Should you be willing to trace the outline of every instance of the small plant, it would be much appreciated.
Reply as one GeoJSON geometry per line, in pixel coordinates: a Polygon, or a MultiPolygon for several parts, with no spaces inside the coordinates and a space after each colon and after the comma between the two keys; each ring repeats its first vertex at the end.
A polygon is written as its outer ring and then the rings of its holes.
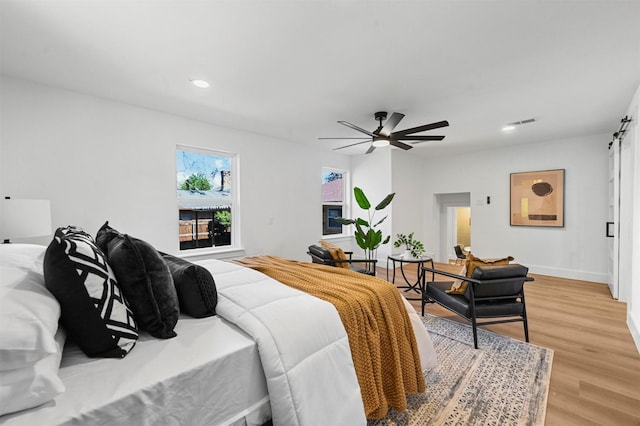
{"type": "Polygon", "coordinates": [[[403,234],[397,234],[397,238],[394,242],[394,247],[399,248],[404,246],[406,250],[410,253],[413,258],[419,258],[425,253],[425,249],[423,243],[417,240],[414,240],[414,232],[407,235],[403,234]]]}
{"type": "Polygon", "coordinates": [[[385,216],[377,222],[373,222],[376,211],[382,210],[390,204],[395,194],[395,193],[388,194],[371,212],[372,206],[363,191],[358,187],[354,187],[354,196],[359,207],[364,210],[367,210],[368,220],[362,218],[350,219],[340,217],[335,220],[342,225],[355,225],[356,229],[354,234],[356,242],[361,249],[365,250],[365,259],[374,259],[378,246],[389,243],[390,235],[383,239],[382,231],[374,229],[381,224],[388,216],[385,216]]]}

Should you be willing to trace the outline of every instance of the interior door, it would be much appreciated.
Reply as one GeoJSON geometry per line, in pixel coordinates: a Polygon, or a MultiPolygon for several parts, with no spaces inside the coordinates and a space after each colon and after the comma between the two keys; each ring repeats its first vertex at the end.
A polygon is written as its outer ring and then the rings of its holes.
{"type": "Polygon", "coordinates": [[[620,205],[620,144],[618,139],[615,139],[611,145],[609,151],[609,199],[608,220],[606,224],[606,235],[608,238],[609,255],[608,276],[608,284],[613,298],[618,300],[619,296],[619,219],[620,215],[619,211],[620,205]]]}

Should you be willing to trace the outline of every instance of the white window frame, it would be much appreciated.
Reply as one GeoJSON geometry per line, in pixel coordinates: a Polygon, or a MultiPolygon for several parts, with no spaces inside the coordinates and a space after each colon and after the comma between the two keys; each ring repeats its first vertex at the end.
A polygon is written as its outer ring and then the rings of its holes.
{"type": "Polygon", "coordinates": [[[324,202],[322,199],[322,187],[321,190],[321,198],[322,216],[321,231],[322,239],[332,239],[352,236],[351,226],[346,225],[342,225],[342,232],[334,234],[324,234],[324,205],[332,206],[330,205],[342,206],[342,217],[350,218],[350,195],[349,191],[350,185],[349,181],[350,177],[349,171],[340,168],[327,166],[323,166],[321,173],[321,185],[323,184],[325,172],[334,172],[342,174],[343,192],[343,202],[324,202]]]}
{"type": "MultiPolygon", "coordinates": [[[[239,155],[235,153],[221,150],[183,145],[176,145],[175,154],[178,151],[185,151],[221,157],[225,157],[229,158],[231,166],[231,195],[230,199],[220,199],[210,198],[189,200],[176,197],[176,215],[177,229],[176,238],[178,241],[178,249],[181,257],[187,257],[236,251],[241,249],[240,226],[240,201],[239,155]],[[231,212],[231,245],[205,247],[201,248],[183,249],[180,248],[180,231],[179,227],[180,215],[179,211],[181,207],[190,206],[196,207],[208,204],[212,206],[221,204],[230,206],[231,212]]],[[[177,164],[174,159],[175,172],[173,176],[177,176],[177,164]]],[[[177,187],[177,182],[174,180],[177,187]]]]}

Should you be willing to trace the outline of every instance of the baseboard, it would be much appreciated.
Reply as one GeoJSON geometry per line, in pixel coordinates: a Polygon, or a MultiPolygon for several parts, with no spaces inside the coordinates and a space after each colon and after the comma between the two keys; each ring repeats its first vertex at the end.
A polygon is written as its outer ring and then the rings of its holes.
{"type": "Polygon", "coordinates": [[[631,312],[627,311],[627,325],[634,341],[637,349],[640,354],[640,323],[634,320],[634,317],[631,312]]]}
{"type": "Polygon", "coordinates": [[[606,284],[608,281],[608,275],[604,273],[591,272],[587,271],[576,270],[533,265],[526,265],[529,269],[530,273],[559,277],[606,284]]]}

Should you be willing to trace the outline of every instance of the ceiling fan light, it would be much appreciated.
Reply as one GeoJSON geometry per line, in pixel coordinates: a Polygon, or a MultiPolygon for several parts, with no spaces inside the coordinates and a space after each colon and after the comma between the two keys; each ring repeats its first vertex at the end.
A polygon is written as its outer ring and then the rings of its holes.
{"type": "Polygon", "coordinates": [[[374,139],[372,143],[373,146],[377,148],[384,147],[388,146],[390,144],[389,140],[380,138],[382,139],[374,139]]]}
{"type": "Polygon", "coordinates": [[[204,80],[198,79],[193,79],[191,80],[190,80],[193,85],[199,88],[208,88],[210,87],[210,83],[204,80]]]}

